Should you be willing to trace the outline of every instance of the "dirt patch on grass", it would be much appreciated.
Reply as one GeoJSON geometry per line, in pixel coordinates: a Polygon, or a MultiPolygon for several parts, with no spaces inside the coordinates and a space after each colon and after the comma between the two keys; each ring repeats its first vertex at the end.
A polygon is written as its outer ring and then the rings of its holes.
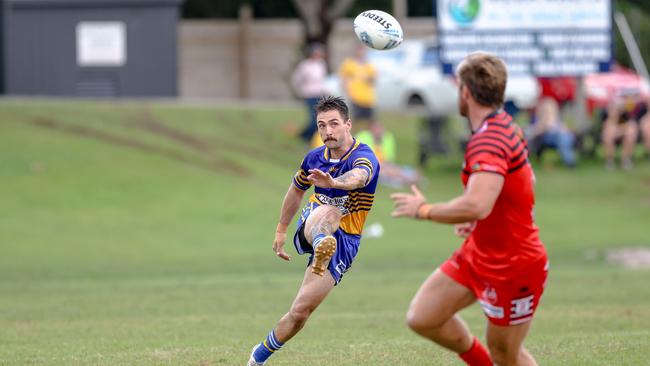
{"type": "Polygon", "coordinates": [[[605,258],[607,262],[618,264],[628,268],[650,268],[650,247],[637,247],[635,248],[620,248],[608,250],[606,253],[605,258]]]}
{"type": "Polygon", "coordinates": [[[167,126],[154,118],[149,112],[145,110],[140,113],[136,119],[132,120],[129,124],[154,134],[159,135],[176,142],[184,146],[203,154],[210,154],[213,150],[209,143],[201,138],[167,126]]]}
{"type": "MultiPolygon", "coordinates": [[[[115,135],[107,132],[84,126],[72,125],[65,124],[46,117],[37,117],[26,121],[36,127],[57,131],[63,133],[96,140],[113,145],[126,147],[157,155],[183,163],[205,169],[217,173],[225,171],[238,176],[249,176],[250,172],[240,165],[230,161],[212,156],[208,159],[202,159],[177,151],[177,150],[155,145],[141,141],[135,138],[115,135]]],[[[205,153],[209,148],[203,142],[188,135],[177,134],[173,131],[164,131],[160,132],[179,141],[188,146],[192,146],[194,150],[205,153]]]]}
{"type": "Polygon", "coordinates": [[[141,111],[133,118],[128,121],[125,126],[131,128],[137,128],[143,131],[160,136],[204,155],[205,157],[210,158],[217,156],[220,150],[232,150],[237,151],[243,154],[257,158],[263,158],[265,155],[265,149],[251,149],[246,147],[239,143],[237,138],[223,139],[208,138],[194,134],[169,126],[153,116],[147,109],[141,111]]]}
{"type": "MultiPolygon", "coordinates": [[[[266,143],[258,146],[247,146],[242,140],[259,138],[267,132],[252,127],[252,123],[243,123],[249,126],[241,128],[242,123],[233,123],[229,121],[219,121],[228,124],[232,127],[232,136],[204,136],[186,131],[170,126],[154,116],[148,108],[141,110],[124,124],[125,127],[138,129],[164,138],[200,154],[208,160],[218,159],[218,166],[226,163],[237,165],[242,175],[251,175],[245,167],[228,160],[222,157],[225,151],[234,152],[241,155],[246,156],[258,161],[262,160],[277,164],[282,158],[281,154],[276,153],[277,148],[290,151],[296,148],[292,144],[274,142],[275,148],[270,148],[266,143]]],[[[253,119],[247,114],[243,115],[248,119],[253,119]]]]}

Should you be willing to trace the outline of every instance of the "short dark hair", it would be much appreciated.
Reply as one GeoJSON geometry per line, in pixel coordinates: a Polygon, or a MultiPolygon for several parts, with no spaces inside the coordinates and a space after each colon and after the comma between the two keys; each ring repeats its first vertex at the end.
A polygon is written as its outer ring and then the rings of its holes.
{"type": "Polygon", "coordinates": [[[462,84],[469,89],[470,93],[477,103],[485,106],[496,107],[501,107],[503,104],[507,78],[507,70],[504,62],[496,56],[490,54],[477,52],[469,55],[460,63],[458,70],[458,76],[462,84]]]}
{"type": "Polygon", "coordinates": [[[349,109],[343,97],[326,96],[321,98],[315,106],[314,111],[316,114],[333,110],[337,110],[340,114],[343,119],[343,123],[349,119],[349,109]]]}

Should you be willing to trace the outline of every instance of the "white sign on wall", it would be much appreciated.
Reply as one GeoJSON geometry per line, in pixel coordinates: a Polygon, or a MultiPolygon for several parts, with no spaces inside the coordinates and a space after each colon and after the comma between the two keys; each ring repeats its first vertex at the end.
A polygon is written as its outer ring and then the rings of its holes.
{"type": "Polygon", "coordinates": [[[444,72],[451,73],[462,59],[471,52],[482,51],[493,53],[505,60],[511,73],[523,73],[541,76],[578,75],[609,70],[612,60],[612,33],[611,0],[438,0],[438,25],[441,50],[440,54],[444,72]]]}
{"type": "Polygon", "coordinates": [[[77,24],[76,28],[77,64],[82,67],[103,66],[115,67],[124,66],[127,60],[126,49],[126,26],[124,22],[114,21],[85,21],[77,24]]]}

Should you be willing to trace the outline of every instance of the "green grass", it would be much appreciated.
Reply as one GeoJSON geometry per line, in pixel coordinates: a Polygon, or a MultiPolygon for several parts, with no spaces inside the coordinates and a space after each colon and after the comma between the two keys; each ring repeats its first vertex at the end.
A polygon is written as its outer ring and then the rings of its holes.
{"type": "MultiPolygon", "coordinates": [[[[0,309],[0,365],[243,365],[253,344],[260,341],[289,306],[300,284],[306,259],[296,256],[288,263],[276,259],[270,246],[282,198],[306,149],[286,132],[301,126],[302,110],[287,108],[257,109],[184,107],[175,105],[4,101],[0,103],[0,309]]],[[[603,261],[605,251],[614,247],[650,246],[647,229],[650,215],[650,164],[642,163],[632,172],[605,172],[600,162],[585,162],[575,171],[538,165],[537,219],[552,262],[549,285],[526,345],[543,365],[641,365],[650,360],[650,270],[628,270],[603,261]]],[[[381,188],[368,223],[380,222],[386,230],[382,239],[364,239],[358,259],[341,284],[311,318],[306,328],[268,363],[275,365],[458,365],[457,357],[411,334],[404,324],[404,313],[413,294],[426,276],[460,244],[449,227],[390,218],[390,189],[381,188]]],[[[430,200],[444,200],[460,193],[459,157],[438,158],[429,165],[427,194],[430,200]]],[[[416,120],[399,115],[383,115],[384,122],[397,136],[400,160],[408,164],[415,155],[416,120]]],[[[473,331],[481,337],[486,321],[476,305],[462,312],[473,331]]]]}

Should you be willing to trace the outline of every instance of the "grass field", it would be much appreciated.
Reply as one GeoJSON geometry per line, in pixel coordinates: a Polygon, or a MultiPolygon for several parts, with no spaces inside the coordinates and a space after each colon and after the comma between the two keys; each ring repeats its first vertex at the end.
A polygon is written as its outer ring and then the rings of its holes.
{"type": "MultiPolygon", "coordinates": [[[[286,134],[302,124],[302,109],[278,108],[259,109],[187,107],[162,104],[0,101],[0,337],[0,365],[245,365],[251,346],[262,339],[288,307],[300,283],[306,258],[295,256],[289,264],[276,258],[270,247],[281,200],[306,149],[286,134]]],[[[574,171],[537,164],[537,219],[552,262],[548,288],[526,344],[542,365],[650,365],[650,269],[625,269],[605,261],[606,250],[622,247],[650,247],[650,163],[640,163],[633,172],[606,172],[599,162],[587,162],[574,171]]],[[[413,335],[403,323],[407,304],[424,278],[460,244],[450,227],[389,218],[391,189],[380,189],[368,222],[384,225],[384,237],[364,240],[358,260],[339,286],[313,316],[306,328],[268,363],[276,365],[460,365],[455,356],[413,335]]],[[[429,185],[425,190],[430,200],[448,199],[460,192],[459,156],[433,161],[428,168],[429,185]]],[[[415,153],[416,122],[411,118],[388,115],[383,120],[396,133],[402,162],[410,162],[415,153]]],[[[462,313],[473,331],[482,338],[485,319],[476,305],[462,313]]]]}

